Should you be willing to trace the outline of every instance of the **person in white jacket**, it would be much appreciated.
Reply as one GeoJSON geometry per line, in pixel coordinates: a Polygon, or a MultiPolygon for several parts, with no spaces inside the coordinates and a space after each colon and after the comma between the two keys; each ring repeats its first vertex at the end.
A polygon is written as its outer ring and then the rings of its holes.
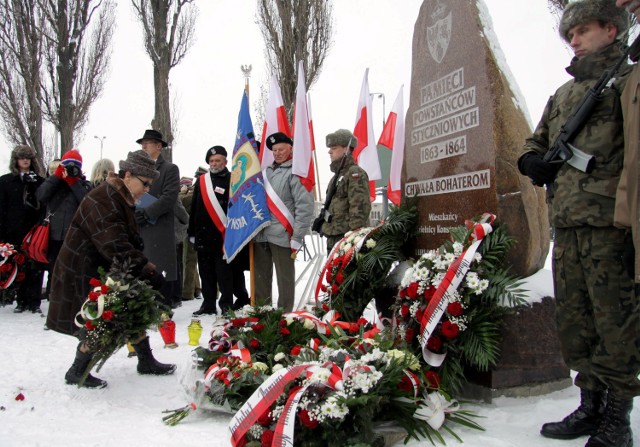
{"type": "Polygon", "coordinates": [[[304,237],[309,231],[313,217],[314,203],[313,195],[302,184],[299,177],[292,174],[292,148],[293,142],[285,133],[277,132],[267,137],[266,142],[267,148],[273,151],[274,161],[263,173],[268,197],[271,224],[257,234],[255,240],[255,299],[257,305],[272,304],[272,288],[273,266],[275,267],[278,289],[277,306],[288,312],[293,310],[295,295],[295,255],[302,246],[304,237]]]}

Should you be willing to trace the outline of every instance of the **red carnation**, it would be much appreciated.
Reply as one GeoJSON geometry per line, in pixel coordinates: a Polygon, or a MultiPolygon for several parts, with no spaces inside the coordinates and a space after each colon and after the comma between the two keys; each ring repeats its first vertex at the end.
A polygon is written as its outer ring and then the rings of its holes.
{"type": "Polygon", "coordinates": [[[327,290],[328,290],[326,285],[324,284],[323,283],[320,287],[321,291],[323,292],[327,292],[327,290]]]}
{"type": "Polygon", "coordinates": [[[425,373],[425,378],[429,387],[434,388],[438,388],[440,384],[440,378],[438,374],[434,371],[430,370],[425,373]]]}
{"type": "Polygon", "coordinates": [[[462,306],[460,302],[453,302],[448,304],[447,309],[447,313],[452,316],[456,317],[462,315],[463,311],[462,306]]]}
{"type": "Polygon", "coordinates": [[[409,314],[409,310],[410,310],[408,305],[404,304],[401,307],[400,312],[402,316],[403,317],[407,317],[409,314]]]}
{"type": "Polygon", "coordinates": [[[431,351],[436,351],[434,352],[440,351],[442,344],[442,342],[440,338],[436,336],[431,336],[427,341],[427,348],[431,351]]]}
{"type": "Polygon", "coordinates": [[[436,291],[436,288],[432,286],[428,286],[424,291],[424,297],[427,302],[431,300],[436,291]]]}
{"type": "Polygon", "coordinates": [[[26,260],[25,256],[21,253],[17,253],[14,257],[14,262],[15,260],[16,264],[20,266],[20,265],[24,264],[25,260],[26,260]]]}
{"type": "Polygon", "coordinates": [[[285,327],[281,327],[283,328],[280,328],[280,333],[283,337],[284,336],[290,335],[290,331],[285,327]]]}
{"type": "Polygon", "coordinates": [[[329,292],[333,295],[338,293],[339,289],[339,288],[337,284],[332,284],[331,287],[331,292],[329,292]]]}
{"type": "Polygon", "coordinates": [[[400,382],[398,385],[399,389],[408,393],[414,393],[414,385],[413,383],[407,375],[403,375],[400,382]]]}
{"type": "Polygon", "coordinates": [[[326,281],[330,283],[332,280],[332,273],[330,269],[327,269],[325,277],[326,281]]]}
{"type": "Polygon", "coordinates": [[[18,282],[22,282],[24,280],[26,276],[24,272],[19,272],[16,276],[15,281],[18,282]]]}
{"type": "Polygon", "coordinates": [[[337,284],[342,284],[344,281],[344,277],[343,273],[338,273],[336,276],[335,281],[336,279],[337,284]]]}
{"type": "Polygon", "coordinates": [[[267,430],[262,434],[261,439],[261,446],[264,447],[271,447],[273,441],[274,435],[274,431],[272,430],[267,430]]]}
{"type": "Polygon", "coordinates": [[[97,301],[101,293],[92,291],[92,292],[89,293],[89,300],[93,301],[97,301]]]}
{"type": "Polygon", "coordinates": [[[251,339],[249,343],[249,346],[254,349],[256,349],[260,346],[260,342],[256,339],[251,339]]]}
{"type": "Polygon", "coordinates": [[[299,413],[299,418],[302,424],[307,427],[311,429],[314,429],[318,427],[319,423],[316,419],[311,419],[310,414],[309,416],[308,410],[304,409],[302,409],[299,413]]]}
{"type": "Polygon", "coordinates": [[[252,327],[252,330],[257,333],[261,333],[265,326],[263,325],[265,324],[258,323],[252,327]]]}
{"type": "Polygon", "coordinates": [[[102,286],[102,284],[100,280],[96,278],[91,278],[89,282],[89,284],[93,287],[98,287],[102,286]]]}
{"type": "Polygon", "coordinates": [[[258,424],[265,427],[270,425],[273,423],[273,419],[271,415],[271,408],[268,408],[257,420],[258,424]]]}
{"type": "Polygon", "coordinates": [[[96,327],[92,320],[88,320],[85,322],[85,326],[87,330],[94,330],[96,327]]]}
{"type": "Polygon", "coordinates": [[[111,321],[113,317],[113,311],[109,310],[105,310],[102,314],[102,319],[107,321],[111,321]]]}
{"type": "Polygon", "coordinates": [[[417,282],[413,282],[407,287],[406,291],[406,295],[411,299],[416,299],[418,288],[418,284],[417,282]]]}
{"type": "Polygon", "coordinates": [[[441,329],[442,333],[446,338],[451,339],[457,337],[459,333],[459,329],[458,325],[449,321],[443,321],[441,329]]]}
{"type": "Polygon", "coordinates": [[[294,356],[300,355],[299,354],[301,350],[301,348],[299,345],[295,345],[297,346],[292,347],[290,351],[290,354],[294,356]]]}

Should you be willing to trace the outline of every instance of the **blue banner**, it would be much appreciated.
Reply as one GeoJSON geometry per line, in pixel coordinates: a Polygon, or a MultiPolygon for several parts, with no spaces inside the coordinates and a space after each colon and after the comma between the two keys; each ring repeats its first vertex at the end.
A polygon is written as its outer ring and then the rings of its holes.
{"type": "Polygon", "coordinates": [[[238,126],[232,159],[232,164],[229,201],[227,213],[227,222],[224,246],[225,256],[229,263],[240,251],[261,229],[270,224],[270,216],[267,203],[259,157],[251,120],[246,92],[244,92],[238,117],[238,126]]]}

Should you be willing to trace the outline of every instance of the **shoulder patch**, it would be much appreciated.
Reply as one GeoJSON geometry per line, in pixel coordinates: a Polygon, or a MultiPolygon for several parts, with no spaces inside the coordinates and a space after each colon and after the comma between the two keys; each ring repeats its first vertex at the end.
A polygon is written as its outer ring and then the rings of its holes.
{"type": "Polygon", "coordinates": [[[358,179],[360,178],[360,174],[357,172],[353,172],[351,175],[352,178],[354,179],[358,179]]]}

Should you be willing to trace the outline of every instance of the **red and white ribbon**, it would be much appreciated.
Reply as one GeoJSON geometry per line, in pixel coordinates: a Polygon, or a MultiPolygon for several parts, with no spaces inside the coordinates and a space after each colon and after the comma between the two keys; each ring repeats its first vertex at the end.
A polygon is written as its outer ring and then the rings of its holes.
{"type": "Polygon", "coordinates": [[[291,238],[293,234],[294,218],[292,214],[273,188],[268,179],[266,169],[262,171],[264,184],[267,200],[267,204],[270,211],[283,226],[291,238]]]}
{"type": "Polygon", "coordinates": [[[225,213],[216,196],[213,186],[213,182],[210,174],[207,173],[200,176],[200,188],[204,205],[209,215],[219,232],[224,236],[225,234],[227,218],[225,213]]]}

